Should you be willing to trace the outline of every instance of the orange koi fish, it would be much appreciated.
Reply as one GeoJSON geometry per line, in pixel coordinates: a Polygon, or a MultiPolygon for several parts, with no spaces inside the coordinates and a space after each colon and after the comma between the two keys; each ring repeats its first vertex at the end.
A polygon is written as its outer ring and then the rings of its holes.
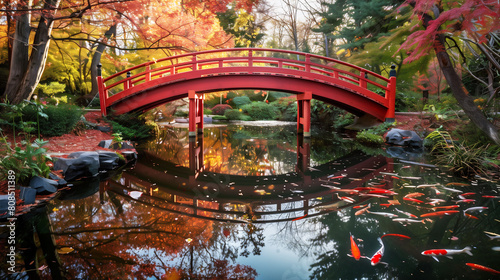
{"type": "Polygon", "coordinates": [[[419,203],[423,203],[423,201],[413,198],[404,197],[403,200],[414,202],[419,203]]]}
{"type": "Polygon", "coordinates": [[[412,198],[419,197],[425,195],[424,193],[416,192],[412,193],[410,193],[404,196],[404,197],[408,198],[412,198]]]}
{"type": "Polygon", "coordinates": [[[405,235],[400,234],[396,234],[388,233],[390,234],[385,234],[380,237],[382,238],[390,236],[396,237],[404,239],[411,239],[410,237],[405,235]]]}
{"type": "Polygon", "coordinates": [[[359,260],[361,256],[359,248],[355,242],[353,237],[351,233],[350,235],[351,251],[352,256],[355,260],[359,260]]]}
{"type": "Polygon", "coordinates": [[[447,210],[461,207],[458,205],[449,205],[447,206],[440,206],[432,207],[433,210],[443,209],[447,210]]]}
{"type": "Polygon", "coordinates": [[[357,216],[363,214],[368,211],[368,210],[370,207],[370,205],[366,206],[366,207],[359,210],[355,212],[355,216],[357,216]]]}
{"type": "Polygon", "coordinates": [[[467,263],[465,264],[473,269],[482,270],[491,273],[496,274],[500,274],[500,271],[495,270],[491,268],[482,265],[471,263],[467,263]]]}
{"type": "Polygon", "coordinates": [[[479,218],[470,214],[466,213],[464,213],[465,216],[472,219],[476,219],[479,220],[479,218]]]}
{"type": "Polygon", "coordinates": [[[460,212],[459,210],[448,210],[446,211],[440,211],[428,213],[420,215],[421,218],[426,217],[436,217],[441,216],[454,214],[460,212]]]}

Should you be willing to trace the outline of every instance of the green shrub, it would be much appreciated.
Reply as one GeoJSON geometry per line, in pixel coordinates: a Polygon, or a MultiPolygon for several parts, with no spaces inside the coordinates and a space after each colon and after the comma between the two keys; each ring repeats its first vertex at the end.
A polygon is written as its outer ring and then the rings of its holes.
{"type": "Polygon", "coordinates": [[[252,102],[248,96],[238,96],[233,98],[231,103],[234,107],[235,108],[241,108],[243,106],[252,102]]]}
{"type": "Polygon", "coordinates": [[[216,115],[212,116],[212,119],[215,120],[226,120],[228,119],[224,116],[219,115],[216,115]]]}
{"type": "Polygon", "coordinates": [[[366,130],[365,130],[358,132],[356,136],[356,140],[360,143],[364,145],[371,146],[380,146],[384,144],[384,140],[382,136],[377,134],[375,134],[366,130]]]}
{"type": "Polygon", "coordinates": [[[226,110],[224,114],[225,117],[229,120],[242,120],[244,116],[244,114],[238,109],[232,109],[230,110],[226,110]]]}
{"type": "Polygon", "coordinates": [[[250,117],[255,120],[274,120],[278,118],[280,113],[278,109],[278,108],[267,103],[261,102],[252,102],[252,103],[245,105],[242,107],[243,111],[247,112],[250,117]]]}
{"type": "Polygon", "coordinates": [[[286,98],[281,98],[271,103],[271,106],[277,107],[276,108],[280,111],[280,115],[279,119],[285,121],[295,121],[297,118],[297,103],[295,98],[293,97],[284,97],[286,98]]]}
{"type": "MultiPolygon", "coordinates": [[[[56,106],[54,105],[42,106],[41,112],[48,117],[39,118],[39,124],[42,135],[46,137],[58,136],[69,133],[73,130],[83,114],[83,111],[80,107],[72,105],[61,104],[56,106]]],[[[23,108],[23,121],[37,122],[37,113],[38,115],[37,106],[29,105],[23,108]]]]}
{"type": "Polygon", "coordinates": [[[108,117],[110,120],[112,127],[114,133],[120,133],[121,137],[125,140],[140,141],[151,137],[155,135],[157,131],[157,126],[153,123],[146,120],[145,116],[138,113],[130,113],[116,116],[112,115],[108,117]]]}
{"type": "Polygon", "coordinates": [[[212,110],[208,108],[204,108],[204,115],[212,115],[212,110]]]}
{"type": "Polygon", "coordinates": [[[174,112],[174,116],[177,117],[188,117],[189,113],[187,111],[177,110],[174,112]]]}
{"type": "Polygon", "coordinates": [[[212,108],[212,113],[216,115],[224,115],[225,111],[228,110],[233,109],[230,105],[226,104],[218,104],[212,108]]]}

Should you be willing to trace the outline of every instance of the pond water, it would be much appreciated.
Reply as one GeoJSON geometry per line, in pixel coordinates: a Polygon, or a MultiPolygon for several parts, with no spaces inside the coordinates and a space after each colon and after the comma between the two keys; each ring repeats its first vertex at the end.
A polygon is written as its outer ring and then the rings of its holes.
{"type": "Polygon", "coordinates": [[[426,162],[421,152],[394,148],[377,150],[362,148],[334,133],[314,128],[311,140],[297,136],[295,124],[279,125],[264,123],[248,125],[210,126],[205,128],[203,136],[191,140],[185,127],[165,126],[158,138],[141,146],[138,162],[122,172],[105,174],[91,181],[78,183],[46,206],[18,219],[19,235],[23,252],[17,263],[17,271],[29,270],[10,277],[18,280],[25,276],[46,278],[91,279],[470,279],[494,279],[499,276],[496,272],[473,268],[475,263],[499,271],[500,198],[498,182],[478,177],[471,180],[455,177],[445,171],[426,162]],[[371,264],[372,258],[383,247],[380,263],[371,264]],[[445,252],[447,256],[431,256],[441,252],[434,249],[457,250],[445,252]]]}

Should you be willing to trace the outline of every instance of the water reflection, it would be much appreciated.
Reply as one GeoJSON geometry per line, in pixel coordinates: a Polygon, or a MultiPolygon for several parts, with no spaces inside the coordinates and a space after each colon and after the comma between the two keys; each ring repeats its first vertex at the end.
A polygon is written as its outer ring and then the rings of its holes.
{"type": "MultiPolygon", "coordinates": [[[[34,220],[47,221],[53,238],[51,253],[57,248],[55,256],[28,255],[23,259],[44,278],[58,278],[60,274],[71,279],[364,279],[493,279],[497,275],[470,269],[465,263],[475,263],[498,269],[498,239],[492,233],[500,233],[500,218],[498,184],[481,178],[470,181],[448,175],[438,168],[410,162],[420,159],[413,157],[402,160],[369,155],[358,150],[346,149],[326,135],[304,142],[294,134],[282,128],[269,131],[269,135],[261,128],[240,129],[236,127],[217,130],[206,129],[204,137],[190,143],[186,130],[169,128],[160,139],[147,145],[134,168],[103,181],[75,187],[40,211],[34,220]],[[371,257],[381,246],[377,240],[380,236],[386,248],[381,261],[389,264],[372,266],[369,260],[362,258],[358,261],[351,257],[350,235],[354,236],[362,256],[371,257]],[[438,257],[439,262],[420,253],[425,250],[442,248],[460,249],[471,246],[472,257],[467,254],[454,254],[453,259],[438,257]],[[428,216],[445,206],[457,211],[447,215],[428,216]],[[400,222],[383,213],[406,219],[408,214],[415,215],[418,222],[400,222]],[[59,263],[61,269],[42,266],[48,262],[59,263]],[[479,206],[488,208],[464,211],[479,206]],[[403,238],[387,234],[397,234],[407,236],[403,238]]],[[[23,236],[27,248],[33,252],[39,250],[40,244],[23,236]]],[[[32,218],[25,228],[33,227],[32,218]]],[[[26,231],[28,236],[41,233],[26,231]]]]}

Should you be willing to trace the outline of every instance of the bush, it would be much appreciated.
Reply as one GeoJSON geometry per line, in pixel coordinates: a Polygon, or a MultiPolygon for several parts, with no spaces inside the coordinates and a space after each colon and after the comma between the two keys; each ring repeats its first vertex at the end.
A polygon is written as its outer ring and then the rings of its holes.
{"type": "Polygon", "coordinates": [[[157,131],[157,126],[153,123],[146,120],[145,116],[138,113],[130,113],[116,116],[112,115],[109,117],[112,127],[114,133],[120,133],[122,138],[125,140],[130,140],[135,141],[144,140],[151,137],[155,135],[157,131]]]}
{"type": "Polygon", "coordinates": [[[225,111],[228,110],[233,109],[230,105],[226,104],[218,104],[212,108],[212,113],[216,115],[224,115],[225,111]]]}
{"type": "Polygon", "coordinates": [[[225,117],[229,120],[243,120],[244,114],[238,109],[232,109],[230,110],[226,110],[224,114],[225,117]]]}
{"type": "Polygon", "coordinates": [[[212,114],[212,110],[208,108],[204,108],[204,115],[211,115],[212,114]]]}
{"type": "Polygon", "coordinates": [[[366,130],[365,130],[358,132],[356,136],[356,140],[360,143],[364,145],[371,146],[380,146],[384,144],[384,140],[382,136],[377,134],[372,133],[366,130]]]}
{"type": "Polygon", "coordinates": [[[237,96],[232,99],[232,105],[236,108],[241,108],[243,106],[252,102],[248,96],[237,96]]]}
{"type": "Polygon", "coordinates": [[[285,98],[281,98],[271,103],[271,107],[272,106],[276,107],[280,112],[280,116],[279,119],[285,121],[296,121],[297,119],[297,103],[295,98],[293,97],[287,97],[285,98]]]}
{"type": "MultiPolygon", "coordinates": [[[[39,118],[39,124],[41,133],[46,137],[59,136],[70,132],[73,130],[83,114],[83,110],[77,106],[64,104],[56,106],[54,105],[42,106],[42,113],[46,115],[46,118],[39,118]]],[[[37,106],[29,105],[23,108],[23,121],[37,122],[37,106]]]]}
{"type": "Polygon", "coordinates": [[[243,106],[243,111],[247,112],[250,117],[255,120],[274,120],[278,118],[280,113],[278,109],[278,108],[267,103],[261,102],[254,102],[243,106]]]}

